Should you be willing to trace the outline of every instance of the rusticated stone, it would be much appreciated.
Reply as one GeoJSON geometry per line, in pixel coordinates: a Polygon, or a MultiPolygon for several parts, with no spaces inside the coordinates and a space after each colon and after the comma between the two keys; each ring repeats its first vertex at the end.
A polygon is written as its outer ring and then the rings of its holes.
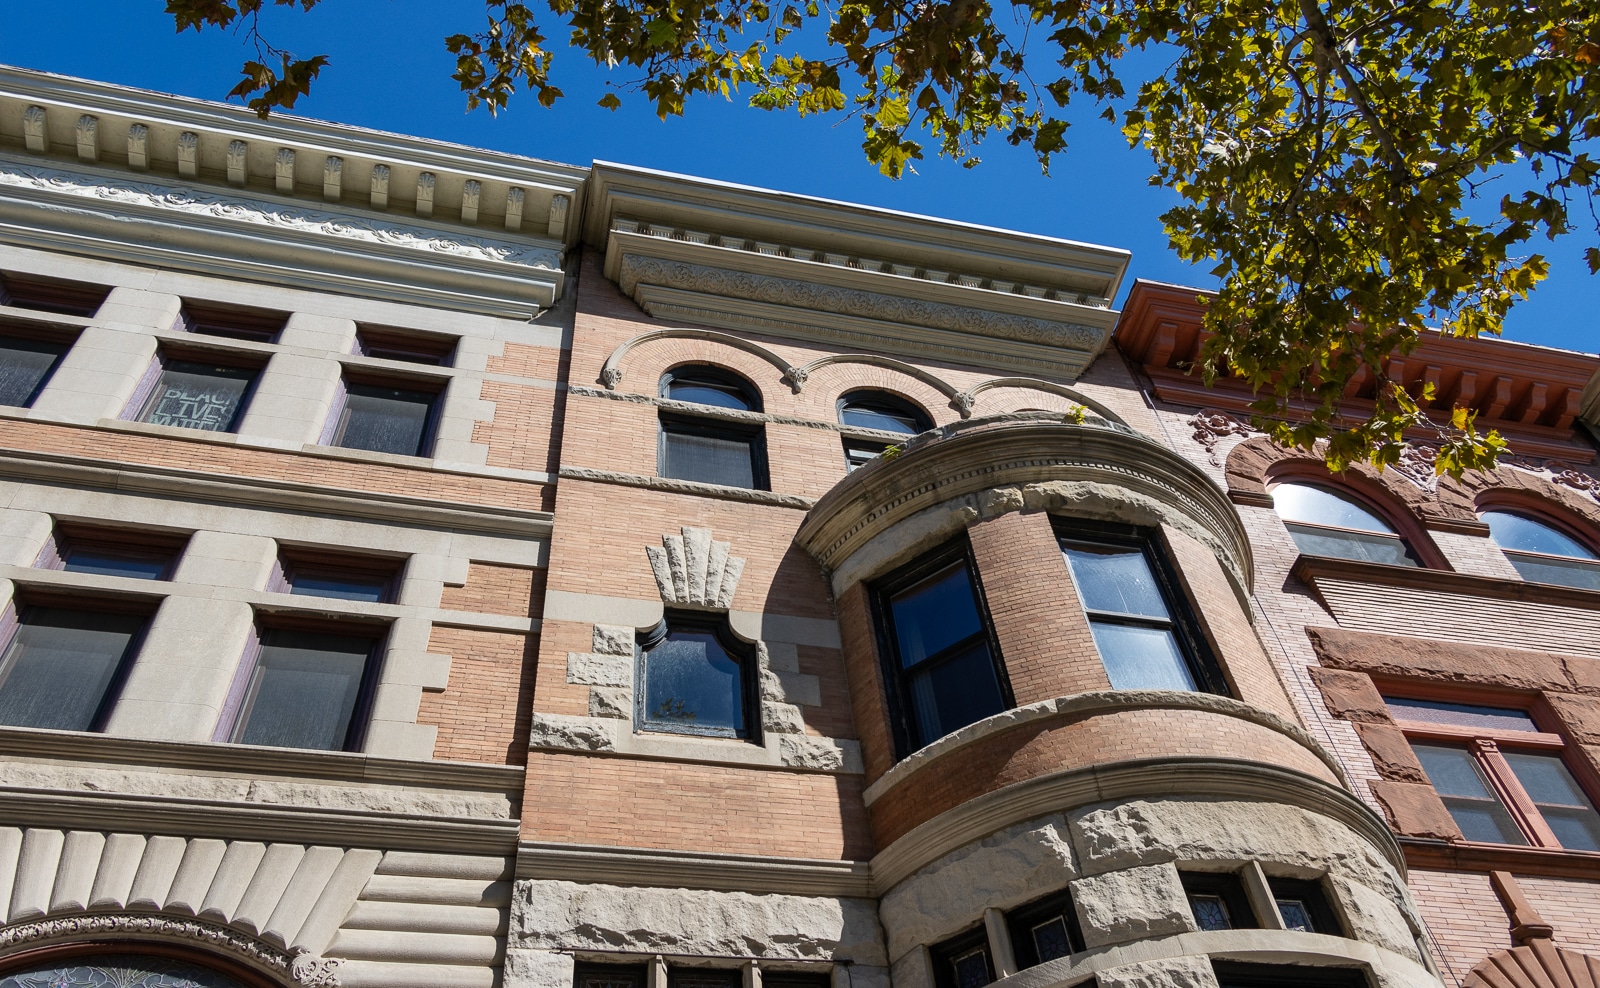
{"type": "Polygon", "coordinates": [[[858,742],[811,737],[802,735],[785,735],[779,739],[780,758],[783,766],[829,772],[851,772],[860,773],[862,768],[858,742]]]}
{"type": "Polygon", "coordinates": [[[1436,681],[1499,685],[1523,689],[1570,689],[1561,659],[1539,652],[1418,638],[1364,633],[1317,626],[1306,630],[1324,666],[1382,674],[1389,674],[1436,681]]]}
{"type": "Polygon", "coordinates": [[[930,944],[972,923],[988,907],[1005,909],[1066,886],[1075,873],[1066,819],[1060,814],[1011,826],[977,843],[948,854],[896,885],[882,899],[880,912],[893,958],[919,944],[930,944]]]}
{"type": "Polygon", "coordinates": [[[1427,783],[1428,779],[1410,744],[1400,730],[1392,724],[1358,723],[1355,728],[1381,776],[1390,780],[1414,783],[1427,783]]]}
{"type": "Polygon", "coordinates": [[[1600,744],[1600,704],[1596,704],[1593,699],[1579,695],[1565,695],[1557,693],[1546,693],[1546,698],[1573,739],[1583,744],[1600,744]]]}
{"type": "Polygon", "coordinates": [[[1307,670],[1322,693],[1326,707],[1333,716],[1359,723],[1390,724],[1392,719],[1382,698],[1369,676],[1363,672],[1312,666],[1307,670]]]}
{"type": "Polygon", "coordinates": [[[549,748],[563,750],[592,751],[612,751],[615,746],[606,721],[583,717],[539,713],[532,714],[530,726],[529,743],[531,748],[549,748]]]}
{"type": "Polygon", "coordinates": [[[517,949],[505,951],[502,987],[507,988],[570,988],[573,982],[575,962],[572,954],[541,950],[527,950],[517,949]]]}
{"type": "Polygon", "coordinates": [[[1373,794],[1384,808],[1391,823],[1398,832],[1411,836],[1450,840],[1462,840],[1462,833],[1431,785],[1378,780],[1367,783],[1373,794]]]}
{"type": "Polygon", "coordinates": [[[601,655],[626,656],[631,658],[634,654],[635,636],[635,629],[631,627],[610,625],[594,625],[592,636],[592,652],[601,655]]]}
{"type": "Polygon", "coordinates": [[[516,882],[507,947],[518,950],[610,951],[787,959],[850,960],[874,966],[887,965],[875,903],[869,900],[663,888],[633,888],[559,881],[533,880],[516,882]]]}
{"type": "Polygon", "coordinates": [[[1100,988],[1217,988],[1218,982],[1207,958],[1187,956],[1124,965],[1098,972],[1095,979],[1100,988]]]}
{"type": "Polygon", "coordinates": [[[803,717],[798,707],[792,704],[766,700],[761,703],[762,727],[764,732],[775,734],[804,734],[805,728],[803,717]]]}
{"type": "Polygon", "coordinates": [[[632,685],[633,665],[631,654],[627,657],[592,653],[568,652],[567,656],[566,677],[569,683],[616,687],[628,687],[632,685]]]}
{"type": "Polygon", "coordinates": [[[1355,938],[1420,962],[1416,939],[1400,910],[1388,898],[1360,883],[1338,880],[1337,884],[1345,915],[1351,926],[1350,932],[1355,938]]]}
{"type": "Polygon", "coordinates": [[[1080,879],[1071,883],[1072,894],[1087,946],[1092,948],[1152,937],[1188,932],[1195,929],[1176,867],[1170,863],[1120,870],[1080,879]]]}
{"type": "Polygon", "coordinates": [[[589,713],[591,717],[627,720],[633,717],[633,694],[631,690],[611,687],[592,687],[589,692],[589,713]]]}

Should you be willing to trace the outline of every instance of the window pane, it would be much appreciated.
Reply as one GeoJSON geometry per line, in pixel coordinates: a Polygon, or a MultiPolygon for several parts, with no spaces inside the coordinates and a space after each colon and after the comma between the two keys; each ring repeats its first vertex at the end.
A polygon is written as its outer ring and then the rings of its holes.
{"type": "Polygon", "coordinates": [[[847,472],[852,472],[878,458],[882,453],[882,448],[877,445],[851,444],[847,442],[845,449],[847,472]]]}
{"type": "Polygon", "coordinates": [[[1193,691],[1197,686],[1173,634],[1169,629],[1094,620],[1091,625],[1095,640],[1113,688],[1118,689],[1156,689],[1193,691]]]}
{"type": "Polygon", "coordinates": [[[1399,538],[1293,524],[1288,524],[1288,528],[1299,550],[1304,554],[1350,559],[1395,565],[1417,566],[1405,543],[1399,538]]]}
{"type": "Polygon", "coordinates": [[[1057,916],[1043,923],[1034,926],[1031,932],[1036,954],[1040,963],[1066,956],[1071,953],[1071,945],[1067,925],[1063,917],[1057,916]]]}
{"type": "Polygon", "coordinates": [[[866,403],[845,404],[839,417],[843,424],[865,428],[909,434],[915,434],[920,431],[916,417],[912,414],[866,403]]]}
{"type": "Polygon", "coordinates": [[[920,742],[925,745],[967,725],[1004,710],[1004,703],[993,663],[986,645],[980,643],[948,659],[922,669],[911,678],[911,694],[920,742]]]}
{"type": "Polygon", "coordinates": [[[980,948],[953,958],[951,962],[953,968],[955,988],[979,988],[990,983],[989,967],[986,950],[980,948]]]}
{"type": "Polygon", "coordinates": [[[39,607],[25,610],[13,641],[0,664],[0,725],[82,731],[89,729],[130,643],[146,622],[142,616],[39,607]]]}
{"type": "Polygon", "coordinates": [[[235,732],[239,743],[337,751],[344,747],[369,654],[374,646],[374,638],[274,629],[266,632],[241,715],[242,729],[235,732]]]}
{"type": "Polygon", "coordinates": [[[344,421],[333,443],[339,447],[415,456],[424,455],[428,419],[437,395],[429,392],[352,384],[347,386],[344,421]]]}
{"type": "Polygon", "coordinates": [[[755,487],[751,439],[733,438],[680,431],[663,424],[664,446],[663,477],[750,489],[755,487]]]}
{"type": "Polygon", "coordinates": [[[742,671],[740,663],[729,656],[713,634],[706,632],[672,632],[668,638],[648,651],[644,658],[644,719],[645,723],[741,735],[745,731],[742,671]]]}
{"type": "Polygon", "coordinates": [[[30,405],[67,348],[62,344],[19,338],[0,338],[0,405],[25,407],[30,405]]]}
{"type": "Polygon", "coordinates": [[[1396,534],[1392,526],[1352,498],[1315,486],[1291,483],[1282,483],[1273,487],[1271,492],[1277,512],[1285,521],[1358,530],[1377,533],[1396,534]]]}
{"type": "Polygon", "coordinates": [[[1088,610],[1133,614],[1168,619],[1169,613],[1153,574],[1142,550],[1135,548],[1074,545],[1064,548],[1076,586],[1088,610]]]}
{"type": "Polygon", "coordinates": [[[1227,907],[1222,897],[1218,895],[1191,895],[1189,900],[1197,925],[1203,931],[1229,930],[1233,928],[1227,907]]]}
{"type": "Polygon", "coordinates": [[[1466,749],[1445,745],[1413,744],[1414,749],[1428,777],[1468,840],[1522,845],[1527,842],[1504,805],[1488,786],[1470,753],[1466,749]]]}
{"type": "Polygon", "coordinates": [[[256,374],[254,370],[175,360],[166,363],[139,419],[152,424],[223,432],[232,431],[245,394],[256,374]]]}
{"type": "Polygon", "coordinates": [[[687,375],[668,382],[665,397],[675,400],[739,410],[753,410],[752,404],[741,388],[731,382],[727,383],[715,380],[687,375]]]}
{"type": "Polygon", "coordinates": [[[1591,560],[1597,559],[1596,554],[1575,540],[1553,527],[1518,514],[1504,511],[1486,511],[1479,516],[1489,526],[1492,539],[1503,549],[1591,560]]]}
{"type": "Polygon", "coordinates": [[[1502,752],[1517,777],[1564,848],[1593,851],[1600,850],[1600,818],[1589,799],[1557,754],[1508,751],[1502,752]]]}
{"type": "Polygon", "coordinates": [[[336,572],[315,570],[309,571],[296,568],[292,572],[291,594],[368,602],[384,602],[390,582],[387,578],[374,576],[342,574],[336,572]]]}
{"type": "Polygon", "coordinates": [[[171,561],[170,557],[148,553],[124,552],[93,547],[70,547],[66,555],[62,569],[68,572],[145,579],[159,579],[164,575],[171,561]]]}
{"type": "Polygon", "coordinates": [[[1304,932],[1316,932],[1311,917],[1310,911],[1305,902],[1300,900],[1282,899],[1277,899],[1276,904],[1286,929],[1304,932]]]}
{"type": "Polygon", "coordinates": [[[909,668],[946,648],[979,632],[982,626],[965,564],[957,563],[893,597],[890,604],[897,647],[902,668],[909,668]]]}
{"type": "Polygon", "coordinates": [[[1385,697],[1385,704],[1396,719],[1448,724],[1492,730],[1537,732],[1538,728],[1527,712],[1516,709],[1401,698],[1385,697]]]}
{"type": "Polygon", "coordinates": [[[1506,557],[1524,581],[1569,586],[1583,589],[1600,590],[1600,564],[1577,559],[1564,559],[1505,551],[1506,557]]]}
{"type": "Polygon", "coordinates": [[[75,957],[69,960],[37,962],[0,979],[0,988],[136,988],[244,988],[241,983],[220,973],[181,961],[150,954],[108,954],[75,957]]]}

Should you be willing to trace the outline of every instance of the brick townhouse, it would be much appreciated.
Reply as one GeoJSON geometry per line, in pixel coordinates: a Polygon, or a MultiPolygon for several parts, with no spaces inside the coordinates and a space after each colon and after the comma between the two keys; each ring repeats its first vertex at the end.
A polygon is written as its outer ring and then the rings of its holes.
{"type": "Polygon", "coordinates": [[[1595,988],[1600,968],[1600,484],[1584,399],[1600,358],[1500,341],[1428,341],[1387,371],[1479,409],[1516,450],[1494,473],[1435,479],[1423,435],[1397,469],[1330,475],[1313,455],[1276,448],[1247,427],[1248,391],[1184,374],[1200,343],[1196,291],[1137,281],[1119,313],[1126,251],[613,165],[575,167],[20,70],[0,71],[0,987],[981,988],[1595,988]]]}

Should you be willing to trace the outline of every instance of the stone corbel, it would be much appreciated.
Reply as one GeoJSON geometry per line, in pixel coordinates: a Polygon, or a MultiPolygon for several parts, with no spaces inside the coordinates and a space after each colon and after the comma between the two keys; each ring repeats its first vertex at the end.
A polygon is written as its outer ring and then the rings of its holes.
{"type": "Polygon", "coordinates": [[[712,540],[712,530],[683,526],[680,535],[663,534],[661,547],[647,546],[645,550],[663,602],[668,605],[685,605],[727,610],[730,606],[745,564],[745,558],[730,556],[730,542],[712,540]]]}

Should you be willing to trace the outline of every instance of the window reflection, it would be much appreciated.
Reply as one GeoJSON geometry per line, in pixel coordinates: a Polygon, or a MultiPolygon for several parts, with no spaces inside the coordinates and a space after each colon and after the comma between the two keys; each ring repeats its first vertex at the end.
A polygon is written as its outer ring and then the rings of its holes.
{"type": "Polygon", "coordinates": [[[1307,555],[1325,556],[1396,565],[1415,566],[1419,563],[1393,526],[1353,498],[1320,486],[1294,483],[1279,483],[1271,489],[1274,504],[1300,551],[1307,555]]]}
{"type": "Polygon", "coordinates": [[[641,687],[638,705],[640,727],[647,730],[744,738],[749,736],[747,686],[748,652],[729,641],[716,628],[704,626],[690,618],[668,618],[641,646],[641,687]]]}
{"type": "Polygon", "coordinates": [[[1600,557],[1581,543],[1552,526],[1510,511],[1492,510],[1483,512],[1480,517],[1489,527],[1492,538],[1525,581],[1570,586],[1600,591],[1600,557]]]}

